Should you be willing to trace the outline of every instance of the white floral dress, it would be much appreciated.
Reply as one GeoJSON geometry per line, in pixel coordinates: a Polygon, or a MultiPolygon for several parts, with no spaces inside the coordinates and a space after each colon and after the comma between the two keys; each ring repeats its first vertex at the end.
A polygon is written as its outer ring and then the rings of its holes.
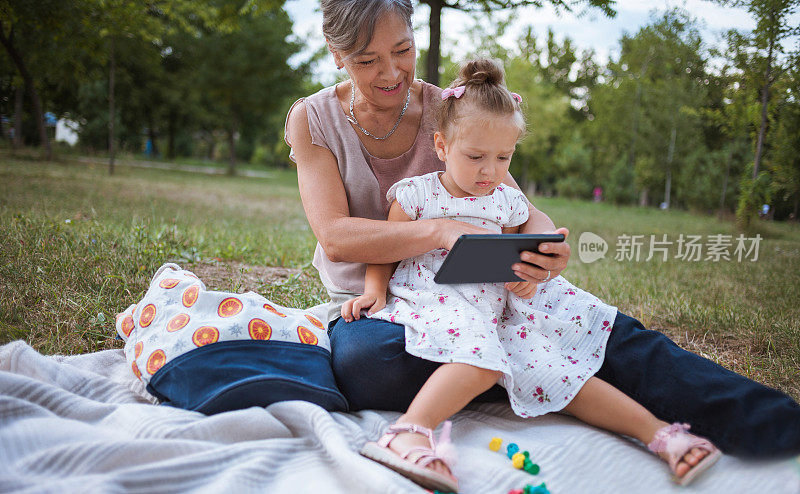
{"type": "MultiPolygon", "coordinates": [[[[540,285],[533,298],[525,300],[507,291],[502,283],[443,285],[432,281],[448,252],[438,249],[400,262],[388,285],[390,294],[386,307],[371,317],[405,325],[406,352],[424,359],[439,362],[458,362],[503,372],[500,382],[508,391],[511,405],[516,414],[523,417],[533,417],[564,408],[582,386],[602,365],[606,343],[618,310],[576,287],[560,276],[540,285]]],[[[523,194],[514,188],[501,185],[489,196],[457,198],[449,194],[439,179],[440,171],[429,174],[405,179],[392,186],[386,195],[390,203],[395,199],[411,219],[450,218],[481,226],[499,234],[502,227],[520,225],[528,219],[528,204],[523,194]]]]}

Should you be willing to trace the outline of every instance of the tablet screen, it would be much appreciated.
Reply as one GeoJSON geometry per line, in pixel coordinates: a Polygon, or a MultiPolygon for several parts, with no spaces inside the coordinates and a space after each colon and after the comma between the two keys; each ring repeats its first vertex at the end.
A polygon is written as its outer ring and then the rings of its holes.
{"type": "Polygon", "coordinates": [[[561,234],[491,234],[487,235],[462,235],[456,242],[453,248],[448,254],[434,279],[435,283],[446,284],[504,282],[524,281],[515,275],[511,268],[513,264],[520,262],[520,253],[524,251],[538,252],[538,247],[541,243],[565,241],[565,237],[561,234]]]}

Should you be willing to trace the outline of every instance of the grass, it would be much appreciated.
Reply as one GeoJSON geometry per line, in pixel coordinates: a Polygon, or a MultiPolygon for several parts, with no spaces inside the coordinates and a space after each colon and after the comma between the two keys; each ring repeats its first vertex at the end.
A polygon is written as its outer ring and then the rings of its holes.
{"type": "MultiPolygon", "coordinates": [[[[306,307],[324,301],[324,291],[310,263],[315,242],[300,204],[294,170],[274,170],[270,179],[232,178],[168,171],[120,167],[112,178],[104,166],[65,163],[55,164],[0,156],[0,344],[22,338],[43,353],[79,353],[120,346],[113,333],[114,314],[141,298],[153,273],[162,262],[173,261],[190,266],[213,288],[235,291],[253,289],[281,304],[306,307]],[[278,276],[263,266],[283,267],[278,276]]],[[[646,260],[647,242],[640,262],[614,260],[619,235],[663,235],[675,243],[680,235],[736,234],[732,223],[679,211],[663,211],[551,198],[534,198],[534,203],[560,225],[569,227],[573,255],[564,277],[642,321],[648,328],[664,331],[684,347],[754,379],[780,389],[800,400],[800,228],[795,224],[757,222],[756,232],[762,236],[758,261],[691,262],[673,258],[677,248],[673,244],[669,261],[646,260]],[[607,240],[610,249],[605,258],[586,265],[578,259],[578,236],[588,230],[607,240]]]]}

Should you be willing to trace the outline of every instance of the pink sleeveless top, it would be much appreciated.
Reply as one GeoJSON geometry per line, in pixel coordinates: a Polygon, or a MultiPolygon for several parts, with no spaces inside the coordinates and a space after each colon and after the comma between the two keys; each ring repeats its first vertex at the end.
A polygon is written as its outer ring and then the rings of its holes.
{"type": "MultiPolygon", "coordinates": [[[[335,86],[328,87],[306,98],[302,98],[293,104],[292,108],[300,101],[305,101],[312,144],[329,149],[335,156],[346,193],[351,216],[380,220],[387,219],[389,205],[385,194],[393,184],[404,178],[444,170],[444,163],[439,160],[435,152],[433,142],[434,124],[432,112],[433,106],[441,94],[442,89],[421,80],[423,99],[422,117],[416,138],[411,148],[399,156],[385,159],[371,156],[361,142],[356,132],[347,119],[336,96],[335,86]]],[[[321,245],[317,242],[313,263],[320,273],[321,278],[332,297],[334,293],[363,294],[366,263],[334,262],[327,257],[321,245]]],[[[291,147],[291,140],[287,128],[284,141],[291,147]]],[[[294,160],[294,153],[290,152],[290,159],[294,160]]]]}

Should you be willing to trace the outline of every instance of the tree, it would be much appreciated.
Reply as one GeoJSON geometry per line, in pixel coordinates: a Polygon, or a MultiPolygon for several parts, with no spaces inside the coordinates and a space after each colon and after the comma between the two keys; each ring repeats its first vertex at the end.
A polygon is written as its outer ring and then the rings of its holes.
{"type": "MultiPolygon", "coordinates": [[[[57,0],[44,0],[33,2],[21,0],[0,0],[0,43],[17,72],[32,105],[40,142],[46,159],[52,158],[52,150],[44,122],[44,105],[41,90],[49,81],[57,85],[59,79],[69,74],[73,80],[78,78],[83,71],[74,64],[78,53],[90,47],[85,40],[89,30],[83,18],[85,4],[81,1],[65,2],[57,0]]],[[[20,122],[22,101],[20,92],[17,97],[17,124],[14,129],[19,137],[21,131],[20,122]]]]}
{"type": "Polygon", "coordinates": [[[763,153],[765,136],[767,131],[768,121],[767,113],[771,87],[780,68],[776,63],[778,55],[783,52],[781,41],[788,36],[800,34],[800,26],[788,24],[790,18],[800,5],[800,0],[718,0],[718,3],[746,8],[754,17],[756,21],[756,27],[753,32],[754,47],[761,53],[766,49],[766,56],[763,60],[763,79],[761,87],[761,116],[755,153],[752,178],[755,180],[758,174],[763,153]]]}
{"type": "Polygon", "coordinates": [[[614,0],[448,0],[419,0],[430,7],[429,20],[429,45],[426,68],[426,78],[429,83],[439,85],[441,26],[441,17],[443,9],[448,8],[468,12],[481,12],[488,13],[495,10],[512,9],[527,6],[541,7],[546,3],[551,4],[558,12],[565,11],[571,11],[574,7],[584,4],[600,9],[606,16],[613,17],[616,13],[612,7],[614,0]]]}
{"type": "Polygon", "coordinates": [[[800,0],[717,0],[717,3],[745,8],[752,14],[756,22],[756,26],[751,36],[744,38],[750,40],[750,47],[753,51],[752,64],[749,70],[743,70],[744,76],[753,69],[761,73],[759,84],[760,115],[752,165],[751,179],[743,177],[740,185],[741,189],[737,211],[737,226],[746,229],[762,203],[768,203],[775,187],[770,185],[772,179],[768,173],[762,172],[762,163],[768,151],[767,134],[770,124],[770,108],[773,84],[784,73],[786,61],[781,59],[783,52],[782,40],[790,36],[800,34],[800,26],[789,24],[790,19],[800,5],[800,0]]]}
{"type": "Polygon", "coordinates": [[[259,15],[245,15],[240,18],[238,29],[228,32],[210,32],[201,37],[195,57],[195,84],[201,89],[204,105],[214,115],[216,128],[223,129],[227,136],[229,151],[229,174],[235,174],[237,136],[247,138],[244,142],[253,140],[256,134],[255,129],[263,129],[269,115],[286,107],[286,98],[298,88],[307,72],[307,67],[292,69],[286,61],[300,50],[300,46],[287,40],[292,32],[290,19],[283,10],[276,9],[259,15]]]}
{"type": "Polygon", "coordinates": [[[640,205],[646,205],[657,187],[664,187],[663,202],[669,208],[673,193],[673,178],[686,163],[684,157],[703,143],[699,117],[689,110],[702,105],[705,98],[707,79],[701,39],[692,18],[685,11],[674,9],[668,11],[632,36],[624,35],[621,41],[621,52],[618,60],[612,60],[603,76],[606,81],[605,87],[594,90],[589,106],[595,118],[590,126],[599,143],[604,143],[612,153],[606,151],[605,166],[609,168],[617,165],[621,152],[627,157],[628,167],[633,170],[636,183],[640,191],[640,205]]]}

